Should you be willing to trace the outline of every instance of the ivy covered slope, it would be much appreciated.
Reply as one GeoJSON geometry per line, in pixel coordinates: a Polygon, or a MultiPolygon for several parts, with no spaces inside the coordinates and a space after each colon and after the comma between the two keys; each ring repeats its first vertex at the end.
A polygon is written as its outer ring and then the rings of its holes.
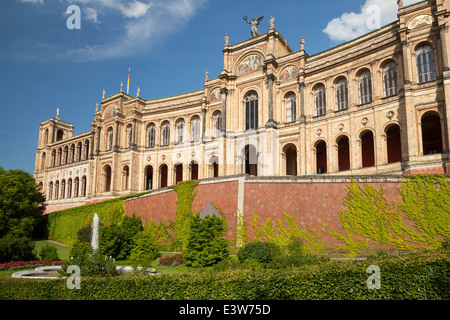
{"type": "Polygon", "coordinates": [[[64,243],[72,246],[77,239],[77,232],[85,226],[91,223],[95,212],[99,215],[100,220],[107,224],[112,223],[116,223],[120,224],[121,219],[125,213],[124,200],[131,198],[138,197],[149,192],[147,192],[103,201],[95,203],[53,212],[47,215],[47,224],[49,239],[64,243]]]}

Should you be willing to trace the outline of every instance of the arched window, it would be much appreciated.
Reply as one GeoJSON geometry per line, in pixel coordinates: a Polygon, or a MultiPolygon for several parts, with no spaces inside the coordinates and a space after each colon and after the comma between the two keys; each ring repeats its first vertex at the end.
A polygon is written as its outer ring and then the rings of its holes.
{"type": "Polygon", "coordinates": [[[214,112],[212,117],[213,121],[213,137],[219,137],[221,129],[221,111],[218,111],[218,110],[214,112]]]}
{"type": "Polygon", "coordinates": [[[371,74],[369,70],[365,70],[365,71],[360,72],[358,76],[357,75],[358,82],[358,86],[359,104],[371,103],[372,99],[372,91],[371,74]]]}
{"type": "Polygon", "coordinates": [[[152,123],[147,126],[147,146],[151,148],[155,147],[156,131],[156,129],[155,124],[152,123]]]}
{"type": "Polygon", "coordinates": [[[72,198],[72,186],[73,182],[71,178],[69,178],[67,184],[67,198],[72,198]]]}
{"type": "Polygon", "coordinates": [[[86,176],[84,176],[82,177],[81,186],[81,196],[84,197],[86,196],[87,183],[86,176]]]}
{"type": "Polygon", "coordinates": [[[59,199],[59,181],[56,181],[55,184],[55,190],[54,199],[57,200],[59,199]]]}
{"type": "Polygon", "coordinates": [[[47,129],[45,129],[43,141],[43,144],[46,145],[48,144],[48,136],[49,130],[47,129]]]}
{"type": "Polygon", "coordinates": [[[163,123],[161,128],[162,132],[161,139],[161,145],[164,146],[168,146],[170,142],[170,123],[167,121],[163,123]]]}
{"type": "Polygon", "coordinates": [[[286,112],[286,122],[292,122],[296,120],[296,97],[295,93],[291,93],[288,93],[285,98],[286,112]]]}
{"type": "Polygon", "coordinates": [[[348,109],[348,90],[347,79],[345,78],[338,78],[335,83],[336,103],[336,108],[338,111],[348,109]]]}
{"type": "Polygon", "coordinates": [[[384,97],[387,97],[398,94],[398,82],[397,69],[397,65],[396,63],[392,61],[384,65],[382,69],[383,87],[384,97]]]}
{"type": "Polygon", "coordinates": [[[176,142],[177,144],[181,144],[184,142],[185,128],[185,123],[184,119],[178,119],[176,122],[176,142]]]}
{"type": "Polygon", "coordinates": [[[56,140],[56,141],[60,141],[63,140],[64,136],[64,134],[63,130],[59,129],[58,131],[57,129],[56,140]]]}
{"type": "Polygon", "coordinates": [[[126,128],[126,136],[127,138],[126,143],[126,147],[129,148],[132,146],[133,142],[133,136],[132,131],[133,133],[133,128],[132,124],[128,124],[126,128]]]}
{"type": "Polygon", "coordinates": [[[74,190],[73,195],[74,193],[74,198],[77,198],[79,195],[79,179],[77,176],[74,181],[74,190]]]}
{"type": "Polygon", "coordinates": [[[326,104],[325,91],[325,87],[323,84],[319,84],[314,87],[313,92],[314,101],[315,115],[317,116],[324,115],[326,112],[326,104]]]}
{"type": "Polygon", "coordinates": [[[57,166],[60,166],[61,165],[62,155],[62,148],[59,148],[58,151],[57,162],[57,166]]]}
{"type": "Polygon", "coordinates": [[[194,116],[191,120],[192,136],[192,140],[193,142],[197,142],[200,141],[201,135],[201,124],[200,117],[198,116],[194,116]]]}
{"type": "Polygon", "coordinates": [[[246,130],[257,129],[258,127],[258,94],[254,91],[249,92],[244,99],[245,103],[245,108],[246,126],[246,130]]]}
{"type": "Polygon", "coordinates": [[[82,147],[82,143],[80,142],[78,142],[76,152],[76,161],[81,161],[82,147]]]}
{"type": "Polygon", "coordinates": [[[64,149],[62,160],[62,164],[64,165],[68,163],[68,146],[65,146],[64,149]]]}
{"type": "Polygon", "coordinates": [[[90,141],[88,140],[87,139],[84,143],[84,156],[83,160],[87,160],[89,157],[89,151],[90,141]]]}
{"type": "Polygon", "coordinates": [[[44,151],[41,156],[41,160],[40,167],[41,170],[45,169],[46,163],[45,164],[46,160],[46,154],[44,151]]]}
{"type": "Polygon", "coordinates": [[[70,147],[69,158],[69,163],[73,163],[75,158],[75,146],[73,143],[70,147]]]}
{"type": "Polygon", "coordinates": [[[107,130],[107,134],[106,149],[107,151],[111,151],[113,146],[113,128],[111,127],[110,126],[107,130]]]}
{"type": "Polygon", "coordinates": [[[257,176],[258,174],[258,157],[256,148],[252,145],[246,145],[243,150],[243,154],[245,158],[245,173],[246,173],[253,176],[257,176]]]}
{"type": "Polygon", "coordinates": [[[417,68],[418,78],[418,83],[421,83],[429,81],[435,80],[435,72],[434,59],[433,50],[430,45],[425,45],[420,47],[415,51],[417,68]]]}
{"type": "Polygon", "coordinates": [[[53,196],[53,182],[51,182],[49,183],[48,196],[48,200],[52,200],[53,196]]]}
{"type": "Polygon", "coordinates": [[[55,167],[56,165],[56,149],[53,149],[51,155],[51,167],[55,167]]]}
{"type": "Polygon", "coordinates": [[[65,198],[65,192],[66,182],[64,178],[61,182],[61,194],[60,198],[63,199],[65,198]]]}

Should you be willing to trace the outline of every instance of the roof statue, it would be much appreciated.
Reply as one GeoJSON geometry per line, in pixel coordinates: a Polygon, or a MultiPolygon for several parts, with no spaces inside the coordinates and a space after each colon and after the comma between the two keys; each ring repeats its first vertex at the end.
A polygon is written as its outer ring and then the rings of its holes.
{"type": "Polygon", "coordinates": [[[258,28],[260,21],[265,17],[263,16],[259,17],[255,20],[253,17],[250,22],[247,20],[247,16],[244,16],[243,19],[245,21],[249,24],[251,24],[251,33],[252,39],[261,35],[258,28]]]}
{"type": "Polygon", "coordinates": [[[274,28],[274,23],[275,19],[272,15],[270,19],[269,18],[270,29],[273,30],[274,28]]]}
{"type": "Polygon", "coordinates": [[[228,46],[229,44],[229,37],[226,33],[224,40],[225,40],[225,46],[228,46]]]}

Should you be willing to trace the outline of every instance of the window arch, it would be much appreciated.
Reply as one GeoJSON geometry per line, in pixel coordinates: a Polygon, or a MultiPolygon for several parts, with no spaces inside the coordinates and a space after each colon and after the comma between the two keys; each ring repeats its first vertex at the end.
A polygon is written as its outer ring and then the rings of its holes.
{"type": "Polygon", "coordinates": [[[150,165],[145,168],[145,190],[151,190],[153,187],[153,167],[150,165]]]}
{"type": "Polygon", "coordinates": [[[69,178],[67,184],[67,198],[72,198],[72,187],[73,183],[72,178],[69,178]]]}
{"type": "Polygon", "coordinates": [[[315,115],[317,116],[324,115],[326,112],[326,103],[325,90],[325,86],[322,84],[317,84],[313,89],[314,105],[315,111],[315,115]]]}
{"type": "Polygon", "coordinates": [[[199,170],[198,162],[194,160],[191,162],[189,166],[191,178],[191,180],[198,180],[199,174],[198,176],[199,170]]]}
{"type": "Polygon", "coordinates": [[[155,148],[156,132],[156,128],[154,123],[151,123],[147,125],[147,147],[153,148],[154,146],[155,148]]]}
{"type": "Polygon", "coordinates": [[[168,121],[164,121],[161,128],[162,135],[161,133],[161,145],[164,146],[168,146],[170,142],[170,124],[168,121]]]}
{"type": "Polygon", "coordinates": [[[48,195],[48,199],[51,200],[52,200],[53,196],[53,182],[50,182],[49,184],[48,195]]]}
{"type": "Polygon", "coordinates": [[[292,92],[288,92],[285,97],[286,115],[286,122],[292,122],[296,120],[296,94],[292,92]]]}
{"type": "Polygon", "coordinates": [[[57,131],[56,137],[56,141],[59,141],[63,140],[64,136],[64,134],[63,130],[59,129],[57,131]]]}
{"type": "Polygon", "coordinates": [[[209,163],[210,172],[209,177],[218,177],[219,175],[219,170],[218,163],[219,161],[217,156],[214,156],[210,158],[209,163]]]}
{"type": "Polygon", "coordinates": [[[76,154],[76,161],[81,161],[82,149],[82,143],[80,142],[77,143],[76,154]]]}
{"type": "Polygon", "coordinates": [[[417,68],[418,78],[418,83],[420,83],[435,80],[435,75],[434,56],[432,47],[429,45],[423,45],[418,47],[415,52],[417,68]]]}
{"type": "Polygon", "coordinates": [[[371,74],[369,70],[366,69],[358,73],[357,79],[358,83],[358,88],[359,104],[363,104],[372,102],[372,87],[371,74]]]}
{"type": "Polygon", "coordinates": [[[46,163],[46,154],[44,151],[41,156],[41,160],[40,167],[41,170],[45,169],[46,163]]]}
{"type": "Polygon", "coordinates": [[[56,165],[56,149],[53,149],[51,155],[51,167],[55,167],[56,165]]]}
{"type": "Polygon", "coordinates": [[[196,142],[200,141],[201,135],[201,124],[200,117],[198,116],[194,116],[191,120],[192,137],[192,141],[196,142]]]}
{"type": "Polygon", "coordinates": [[[258,127],[258,95],[256,91],[251,91],[246,95],[244,99],[245,105],[246,128],[246,130],[257,129],[258,127]]]}
{"type": "Polygon", "coordinates": [[[64,165],[68,163],[68,146],[65,146],[64,148],[62,160],[62,164],[64,165]]]}
{"type": "Polygon", "coordinates": [[[176,142],[177,144],[181,144],[184,142],[185,128],[185,123],[184,119],[181,118],[176,121],[176,142]]]}
{"type": "Polygon", "coordinates": [[[83,176],[81,182],[81,196],[84,197],[86,196],[87,184],[87,180],[86,176],[83,176]]]}
{"type": "Polygon", "coordinates": [[[341,135],[343,136],[338,137],[336,141],[338,153],[338,171],[342,171],[349,170],[350,168],[350,155],[349,138],[345,135],[341,135]]]}
{"type": "Polygon", "coordinates": [[[327,145],[325,141],[324,140],[320,140],[315,144],[316,158],[316,173],[319,174],[327,173],[327,145]]]}
{"type": "Polygon", "coordinates": [[[113,146],[113,128],[111,127],[110,126],[107,130],[107,134],[106,149],[107,151],[111,151],[113,146]]]}
{"type": "Polygon", "coordinates": [[[85,140],[84,145],[84,153],[83,160],[87,160],[89,157],[89,152],[90,142],[89,140],[85,140]]]}
{"type": "Polygon", "coordinates": [[[393,124],[388,126],[385,130],[386,137],[387,157],[388,163],[392,163],[401,161],[402,160],[401,139],[400,128],[397,124],[393,124]]]}
{"type": "Polygon", "coordinates": [[[336,79],[334,86],[335,86],[336,102],[336,108],[338,111],[348,109],[348,86],[347,79],[344,77],[339,77],[341,78],[336,79]]]}
{"type": "Polygon", "coordinates": [[[74,193],[73,191],[74,196],[72,197],[77,198],[79,195],[79,179],[77,176],[74,181],[74,193]]]}
{"type": "Polygon", "coordinates": [[[284,145],[283,151],[285,163],[285,174],[288,175],[293,176],[297,176],[297,149],[295,145],[291,143],[290,143],[285,146],[284,145]]]}
{"type": "Polygon", "coordinates": [[[123,167],[122,174],[122,190],[124,190],[124,191],[129,189],[129,180],[130,172],[128,165],[126,165],[123,167]]]}
{"type": "Polygon", "coordinates": [[[395,95],[398,93],[398,83],[397,66],[396,62],[392,61],[389,62],[385,64],[384,64],[382,68],[383,90],[384,97],[387,97],[395,95]]]}
{"type": "Polygon", "coordinates": [[[181,163],[176,163],[174,167],[175,175],[175,184],[177,184],[179,182],[183,181],[183,164],[181,163]]]}

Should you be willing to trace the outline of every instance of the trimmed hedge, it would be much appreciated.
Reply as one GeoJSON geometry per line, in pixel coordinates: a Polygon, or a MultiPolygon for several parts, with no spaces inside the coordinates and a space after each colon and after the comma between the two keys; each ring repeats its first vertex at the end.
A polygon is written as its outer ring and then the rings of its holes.
{"type": "Polygon", "coordinates": [[[0,300],[15,299],[49,299],[53,300],[64,299],[106,299],[135,300],[139,299],[178,300],[188,299],[193,300],[252,300],[341,299],[358,300],[389,299],[400,300],[409,299],[445,300],[450,298],[450,264],[448,254],[437,252],[431,252],[396,256],[384,256],[361,261],[344,262],[340,261],[329,261],[301,268],[248,270],[231,270],[223,272],[200,271],[196,272],[191,271],[179,274],[141,277],[131,276],[108,278],[82,278],[81,289],[67,290],[65,280],[44,280],[0,279],[0,300]],[[372,264],[379,266],[381,271],[381,289],[369,290],[366,283],[369,276],[365,270],[372,264]]]}

